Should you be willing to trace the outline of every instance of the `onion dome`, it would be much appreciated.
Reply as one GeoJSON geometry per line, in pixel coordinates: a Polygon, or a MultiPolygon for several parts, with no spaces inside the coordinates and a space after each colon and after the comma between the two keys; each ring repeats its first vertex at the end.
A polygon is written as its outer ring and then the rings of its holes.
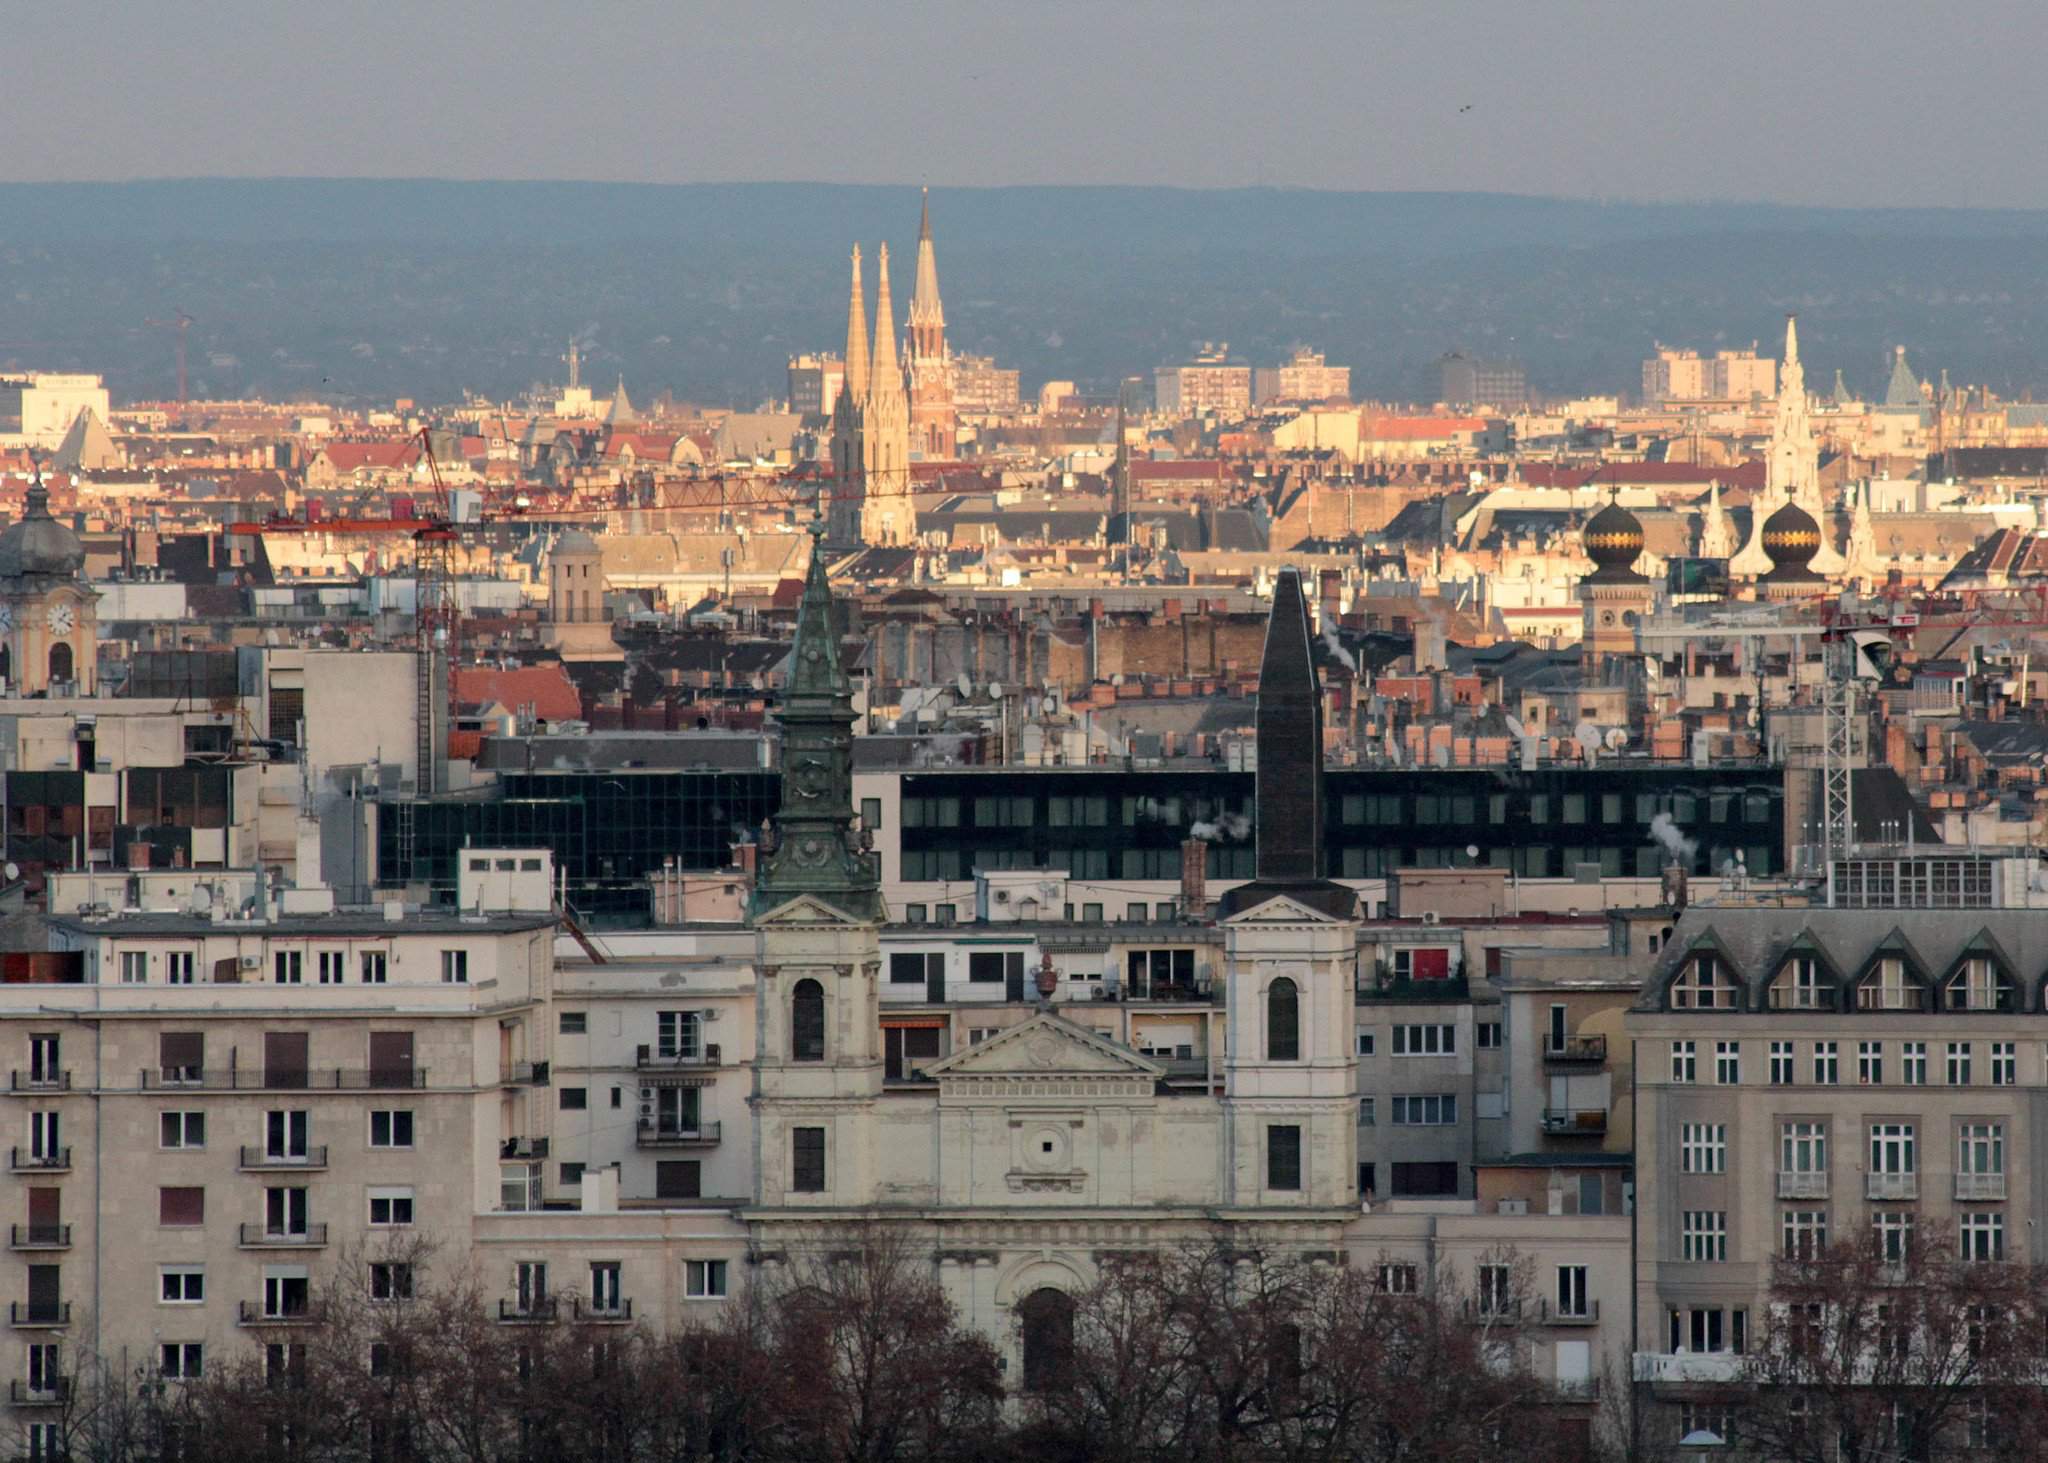
{"type": "Polygon", "coordinates": [[[86,552],[76,534],[52,517],[48,508],[49,494],[39,480],[28,490],[25,516],[0,533],[0,579],[18,579],[29,576],[74,578],[84,565],[86,552]]]}
{"type": "Polygon", "coordinates": [[[1773,584],[1821,584],[1823,579],[1808,566],[1823,545],[1818,522],[1795,502],[1788,501],[1765,520],[1761,537],[1762,549],[1774,566],[1762,577],[1762,582],[1773,584]]]}
{"type": "Polygon", "coordinates": [[[1585,526],[1582,536],[1583,550],[1596,566],[1588,581],[1598,583],[1635,583],[1643,579],[1632,567],[1644,551],[1645,537],[1641,524],[1634,514],[1621,507],[1617,499],[1599,511],[1585,526]]]}

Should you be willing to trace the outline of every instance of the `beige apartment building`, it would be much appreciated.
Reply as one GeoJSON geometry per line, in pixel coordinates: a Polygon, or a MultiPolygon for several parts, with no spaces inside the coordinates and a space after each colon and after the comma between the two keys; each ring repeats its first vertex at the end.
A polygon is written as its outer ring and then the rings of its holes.
{"type": "Polygon", "coordinates": [[[1742,350],[1722,350],[1706,356],[1694,350],[1667,347],[1660,344],[1642,366],[1642,399],[1645,404],[1696,401],[1747,401],[1773,398],[1777,391],[1777,361],[1759,356],[1755,346],[1742,350]]]}

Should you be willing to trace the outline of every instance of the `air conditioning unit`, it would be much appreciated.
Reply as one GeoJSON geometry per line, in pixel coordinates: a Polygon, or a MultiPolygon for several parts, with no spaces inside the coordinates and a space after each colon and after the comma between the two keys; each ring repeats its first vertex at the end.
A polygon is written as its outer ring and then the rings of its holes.
{"type": "Polygon", "coordinates": [[[259,957],[251,956],[241,956],[237,962],[238,968],[245,971],[261,970],[261,961],[259,957]]]}
{"type": "Polygon", "coordinates": [[[1000,904],[1009,902],[1010,894],[1008,890],[1004,889],[999,889],[994,892],[994,898],[995,902],[1000,904]]]}
{"type": "Polygon", "coordinates": [[[706,1023],[716,1022],[722,1016],[722,1008],[707,1008],[701,1012],[701,1020],[706,1023]]]}
{"type": "Polygon", "coordinates": [[[1520,1198],[1504,1198],[1497,1201],[1496,1212],[1503,1215],[1526,1215],[1528,1211],[1528,1200],[1520,1198]]]}
{"type": "Polygon", "coordinates": [[[1440,922],[1439,912],[1432,910],[1422,912],[1421,921],[1424,926],[1433,927],[1438,926],[1440,922]]]}

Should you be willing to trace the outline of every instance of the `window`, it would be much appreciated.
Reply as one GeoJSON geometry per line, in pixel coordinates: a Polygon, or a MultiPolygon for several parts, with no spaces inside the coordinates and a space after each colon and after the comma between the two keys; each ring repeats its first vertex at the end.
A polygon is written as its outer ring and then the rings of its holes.
{"type": "Polygon", "coordinates": [[[276,1318],[303,1315],[310,1309],[310,1277],[306,1266],[265,1266],[263,1277],[264,1288],[263,1313],[265,1317],[276,1318]]]}
{"type": "Polygon", "coordinates": [[[1483,1316],[1504,1316],[1512,1314],[1515,1307],[1512,1266],[1493,1262],[1476,1265],[1477,1299],[1479,1313],[1483,1316]]]}
{"type": "Polygon", "coordinates": [[[970,1028],[968,1034],[968,1044],[973,1047],[998,1036],[1002,1028],[985,1028],[970,1028]]]}
{"type": "Polygon", "coordinates": [[[1299,1191],[1302,1186],[1302,1132],[1299,1125],[1277,1124],[1267,1127],[1267,1189],[1278,1191],[1299,1191]]]}
{"type": "Polygon", "coordinates": [[[905,905],[905,922],[914,925],[922,925],[928,922],[929,917],[927,904],[922,903],[910,903],[905,905]]]}
{"type": "Polygon", "coordinates": [[[168,983],[175,985],[190,985],[195,983],[195,957],[192,951],[170,951],[166,956],[168,983]]]}
{"type": "Polygon", "coordinates": [[[309,1207],[310,1193],[307,1187],[290,1186],[265,1188],[265,1234],[274,1237],[304,1237],[310,1233],[309,1207]]]}
{"type": "Polygon", "coordinates": [[[1816,958],[1803,956],[1791,960],[1773,983],[1770,992],[1770,1004],[1777,1009],[1820,1010],[1830,1005],[1822,966],[1816,958]]]}
{"type": "Polygon", "coordinates": [[[205,1300],[205,1277],[203,1267],[194,1265],[167,1265],[160,1268],[160,1302],[167,1304],[200,1304],[205,1300]]]}
{"type": "Polygon", "coordinates": [[[165,1342],[159,1346],[159,1373],[165,1380],[195,1380],[203,1375],[203,1344],[195,1342],[165,1342]]]}
{"type": "Polygon", "coordinates": [[[1857,987],[1857,1005],[1860,1010],[1894,1011],[1918,1011],[1923,1005],[1921,987],[1910,979],[1902,959],[1883,957],[1857,987]]]}
{"type": "Polygon", "coordinates": [[[1957,1131],[1957,1168],[1959,1197],[1996,1197],[1990,1194],[1971,1195],[1963,1191],[1973,1186],[1967,1181],[1976,1178],[2003,1177],[2005,1172],[2002,1123],[1965,1123],[1957,1131]]]}
{"type": "Polygon", "coordinates": [[[30,1152],[33,1157],[57,1166],[66,1166],[67,1160],[60,1139],[60,1112],[51,1111],[33,1111],[29,1114],[30,1124],[30,1152]]]}
{"type": "Polygon", "coordinates": [[[1774,1040],[1770,1042],[1770,1081],[1772,1085],[1791,1085],[1795,1082],[1794,1063],[1794,1050],[1792,1041],[1774,1040]]]}
{"type": "Polygon", "coordinates": [[[1912,1252],[1916,1216],[1910,1211],[1887,1210],[1876,1212],[1871,1221],[1874,1241],[1881,1259],[1888,1264],[1903,1264],[1912,1252]]]}
{"type": "Polygon", "coordinates": [[[664,1160],[656,1162],[656,1197],[666,1199],[691,1199],[701,1197],[701,1162],[697,1160],[664,1160]]]}
{"type": "Polygon", "coordinates": [[[580,1011],[561,1011],[558,1017],[558,1034],[565,1036],[574,1035],[580,1036],[587,1034],[587,1013],[580,1011]]]}
{"type": "Polygon", "coordinates": [[[889,980],[892,985],[926,985],[933,980],[943,981],[945,974],[945,955],[941,952],[899,952],[891,954],[889,964],[889,980]]]}
{"type": "Polygon", "coordinates": [[[342,950],[322,950],[316,954],[317,977],[318,983],[324,985],[337,985],[345,983],[346,952],[342,950]]]}
{"type": "Polygon", "coordinates": [[[1996,1086],[2016,1086],[2016,1044],[2009,1041],[1991,1043],[1991,1083],[1996,1086]]]}
{"type": "Polygon", "coordinates": [[[1910,1176],[1917,1172],[1914,1126],[1908,1123],[1877,1123],[1870,1126],[1870,1173],[1874,1175],[1895,1176],[1910,1176]]]}
{"type": "Polygon", "coordinates": [[[685,1260],[685,1298],[694,1299],[721,1299],[727,1295],[727,1262],[723,1260],[685,1260]]]}
{"type": "Polygon", "coordinates": [[[1413,1295],[1418,1293],[1419,1285],[1418,1269],[1414,1264],[1403,1262],[1381,1263],[1378,1268],[1378,1289],[1382,1294],[1403,1295],[1413,1295]]]}
{"type": "Polygon", "coordinates": [[[592,1312],[602,1315],[624,1316],[625,1305],[622,1281],[622,1263],[617,1261],[592,1261],[589,1267],[589,1301],[592,1312]]]}
{"type": "Polygon", "coordinates": [[[561,1111],[587,1111],[587,1087],[564,1087],[559,1090],[559,1106],[561,1111]]]}
{"type": "Polygon", "coordinates": [[[1825,1249],[1827,1237],[1827,1212],[1823,1210],[1801,1209],[1787,1209],[1781,1216],[1783,1254],[1786,1259],[1804,1260],[1815,1258],[1825,1249]]]}
{"type": "Polygon", "coordinates": [[[1128,996],[1146,996],[1165,989],[1192,993],[1195,979],[1195,951],[1191,948],[1128,949],[1125,960],[1125,983],[1128,996]]]}
{"type": "Polygon", "coordinates": [[[579,1189],[587,1165],[580,1161],[564,1161],[559,1164],[559,1185],[565,1189],[579,1189]]]}
{"type": "Polygon", "coordinates": [[[410,1148],[414,1146],[414,1111],[405,1109],[393,1110],[372,1109],[369,1114],[369,1147],[374,1148],[410,1148]]]}
{"type": "Polygon", "coordinates": [[[159,1211],[159,1224],[169,1227],[203,1226],[205,1220],[204,1187],[175,1187],[167,1186],[160,1188],[159,1211]]]}
{"type": "Polygon", "coordinates": [[[1961,1255],[1964,1260],[1982,1262],[2002,1261],[2004,1257],[2003,1214],[1996,1211],[1965,1211],[1960,1217],[1958,1231],[1961,1255]]]}
{"type": "Polygon", "coordinates": [[[1359,1098],[1359,1125],[1369,1127],[1376,1125],[1376,1098],[1369,1096],[1359,1098]]]}
{"type": "Polygon", "coordinates": [[[300,984],[303,980],[303,952],[292,950],[278,950],[273,952],[273,983],[292,985],[300,984]]]}
{"type": "Polygon", "coordinates": [[[796,983],[791,996],[791,1059],[800,1062],[822,1062],[825,1057],[825,1028],[823,988],[817,980],[808,977],[796,983]]]}
{"type": "Polygon", "coordinates": [[[1827,1132],[1825,1123],[1815,1121],[1794,1121],[1781,1124],[1780,1173],[1785,1174],[1824,1174],[1828,1171],[1827,1132]]]}
{"type": "Polygon", "coordinates": [[[795,1192],[820,1193],[826,1190],[825,1128],[821,1127],[793,1127],[791,1131],[792,1163],[792,1188],[795,1192]]]}
{"type": "Polygon", "coordinates": [[[1043,1287],[1023,1298],[1016,1307],[1021,1336],[1023,1387],[1027,1392],[1042,1392],[1063,1384],[1073,1361],[1074,1304],[1071,1298],[1055,1288],[1043,1287]]]}
{"type": "Polygon", "coordinates": [[[1457,1099],[1455,1094],[1402,1095],[1394,1095],[1392,1102],[1392,1121],[1395,1125],[1408,1126],[1454,1125],[1457,1121],[1457,1099]]]}
{"type": "MultiPolygon", "coordinates": [[[[1668,1309],[1669,1325],[1669,1346],[1672,1351],[1689,1350],[1698,1353],[1728,1353],[1741,1354],[1745,1352],[1747,1312],[1744,1308],[1725,1309],[1721,1307],[1672,1307],[1668,1309]]],[[[1721,1436],[1728,1437],[1725,1413],[1719,1430],[1721,1436]]]]}
{"type": "Polygon", "coordinates": [[[1391,1165],[1391,1194],[1395,1197],[1457,1197],[1459,1190],[1459,1164],[1455,1162],[1396,1162],[1391,1165]]]}
{"type": "Polygon", "coordinates": [[[1696,1044],[1693,1040],[1672,1041],[1670,1048],[1671,1080],[1674,1084],[1688,1084],[1696,1081],[1696,1044]]]}
{"type": "Polygon", "coordinates": [[[1878,1041],[1859,1041],[1858,1046],[1857,1065],[1858,1083],[1864,1085],[1881,1085],[1883,1081],[1883,1043],[1878,1041]]]}
{"type": "Polygon", "coordinates": [[[1819,1041],[1814,1043],[1812,1056],[1813,1066],[1813,1080],[1816,1085],[1837,1085],[1839,1080],[1839,1064],[1838,1043],[1834,1041],[1819,1041]]]}
{"type": "Polygon", "coordinates": [[[1430,1056],[1453,1055],[1456,1049],[1456,1026],[1448,1024],[1397,1025],[1393,1029],[1393,1055],[1398,1056],[1430,1056]]]}
{"type": "Polygon", "coordinates": [[[1681,1172],[1695,1174],[1717,1174],[1726,1172],[1727,1149],[1726,1126],[1721,1124],[1685,1123],[1681,1129],[1681,1172]]]}
{"type": "Polygon", "coordinates": [[[387,953],[382,951],[365,951],[359,955],[359,976],[362,984],[386,984],[388,976],[388,960],[387,953]]]}
{"type": "Polygon", "coordinates": [[[1716,1082],[1723,1085],[1740,1085],[1740,1043],[1735,1041],[1717,1041],[1716,1046],[1716,1082]]]}
{"type": "Polygon", "coordinates": [[[265,1156],[269,1159],[304,1159],[309,1156],[310,1112],[306,1110],[274,1110],[265,1113],[265,1156]]]}
{"type": "Polygon", "coordinates": [[[1499,1049],[1502,1044],[1502,1022],[1481,1022],[1476,1024],[1475,1046],[1480,1050],[1499,1049]]]}
{"type": "Polygon", "coordinates": [[[1902,1044],[1902,1082],[1907,1085],[1927,1085],[1927,1044],[1923,1041],[1909,1041],[1902,1044]]]}
{"type": "Polygon", "coordinates": [[[1292,980],[1282,977],[1273,981],[1268,988],[1266,1004],[1267,1026],[1267,1060],[1271,1062],[1291,1062],[1300,1060],[1299,1000],[1297,987],[1292,980]]]}
{"type": "Polygon", "coordinates": [[[196,1149],[205,1147],[205,1112],[197,1110],[165,1111],[160,1116],[160,1146],[165,1149],[196,1149]]]}
{"type": "Polygon", "coordinates": [[[409,1187],[373,1188],[368,1190],[368,1221],[371,1226],[381,1228],[406,1226],[414,1223],[415,1205],[413,1190],[409,1187]]]}
{"type": "Polygon", "coordinates": [[[1946,1080],[1949,1085],[1970,1085],[1972,1078],[1972,1044],[1967,1042],[1949,1042],[1946,1046],[1946,1080]]]}
{"type": "Polygon", "coordinates": [[[1557,1269],[1556,1302],[1558,1315],[1566,1317],[1585,1318],[1591,1313],[1588,1286],[1588,1267],[1584,1265],[1559,1265],[1557,1269]]]}
{"type": "Polygon", "coordinates": [[[1376,1033],[1370,1032],[1357,1032],[1356,1037],[1356,1054],[1362,1057],[1373,1057],[1376,1053],[1376,1033]]]}
{"type": "Polygon", "coordinates": [[[121,983],[146,983],[148,976],[148,956],[146,951],[121,951],[119,958],[121,983]]]}
{"type": "Polygon", "coordinates": [[[414,1292],[414,1272],[411,1262],[371,1262],[369,1269],[371,1299],[377,1301],[394,1301],[412,1299],[414,1292]]]}
{"type": "Polygon", "coordinates": [[[1711,955],[1703,955],[1694,958],[1684,966],[1670,988],[1670,1004],[1673,1009],[1734,1009],[1737,1003],[1737,990],[1733,980],[1720,970],[1717,959],[1711,955]]]}
{"type": "Polygon", "coordinates": [[[2010,1011],[2013,1003],[2013,989],[1993,960],[1979,957],[1966,960],[1961,968],[1948,982],[1945,989],[1945,1005],[1952,1010],[1991,1011],[2010,1011]]]}
{"type": "Polygon", "coordinates": [[[1682,1211],[1682,1259],[1689,1262],[1719,1262],[1727,1259],[1726,1211],[1682,1211]]]}
{"type": "Polygon", "coordinates": [[[60,1085],[66,1080],[61,1061],[61,1043],[59,1035],[54,1033],[32,1033],[29,1038],[29,1080],[31,1085],[38,1086],[60,1085]]]}
{"type": "Polygon", "coordinates": [[[466,984],[468,980],[468,952],[464,949],[443,949],[440,958],[442,982],[448,984],[466,984]]]}

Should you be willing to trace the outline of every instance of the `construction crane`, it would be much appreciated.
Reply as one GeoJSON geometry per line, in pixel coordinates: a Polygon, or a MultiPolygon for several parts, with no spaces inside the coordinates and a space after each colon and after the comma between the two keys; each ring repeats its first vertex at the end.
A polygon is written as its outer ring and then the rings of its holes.
{"type": "Polygon", "coordinates": [[[195,319],[179,309],[172,320],[149,319],[144,323],[150,327],[176,330],[177,401],[182,406],[188,402],[188,369],[187,334],[195,319]]]}

